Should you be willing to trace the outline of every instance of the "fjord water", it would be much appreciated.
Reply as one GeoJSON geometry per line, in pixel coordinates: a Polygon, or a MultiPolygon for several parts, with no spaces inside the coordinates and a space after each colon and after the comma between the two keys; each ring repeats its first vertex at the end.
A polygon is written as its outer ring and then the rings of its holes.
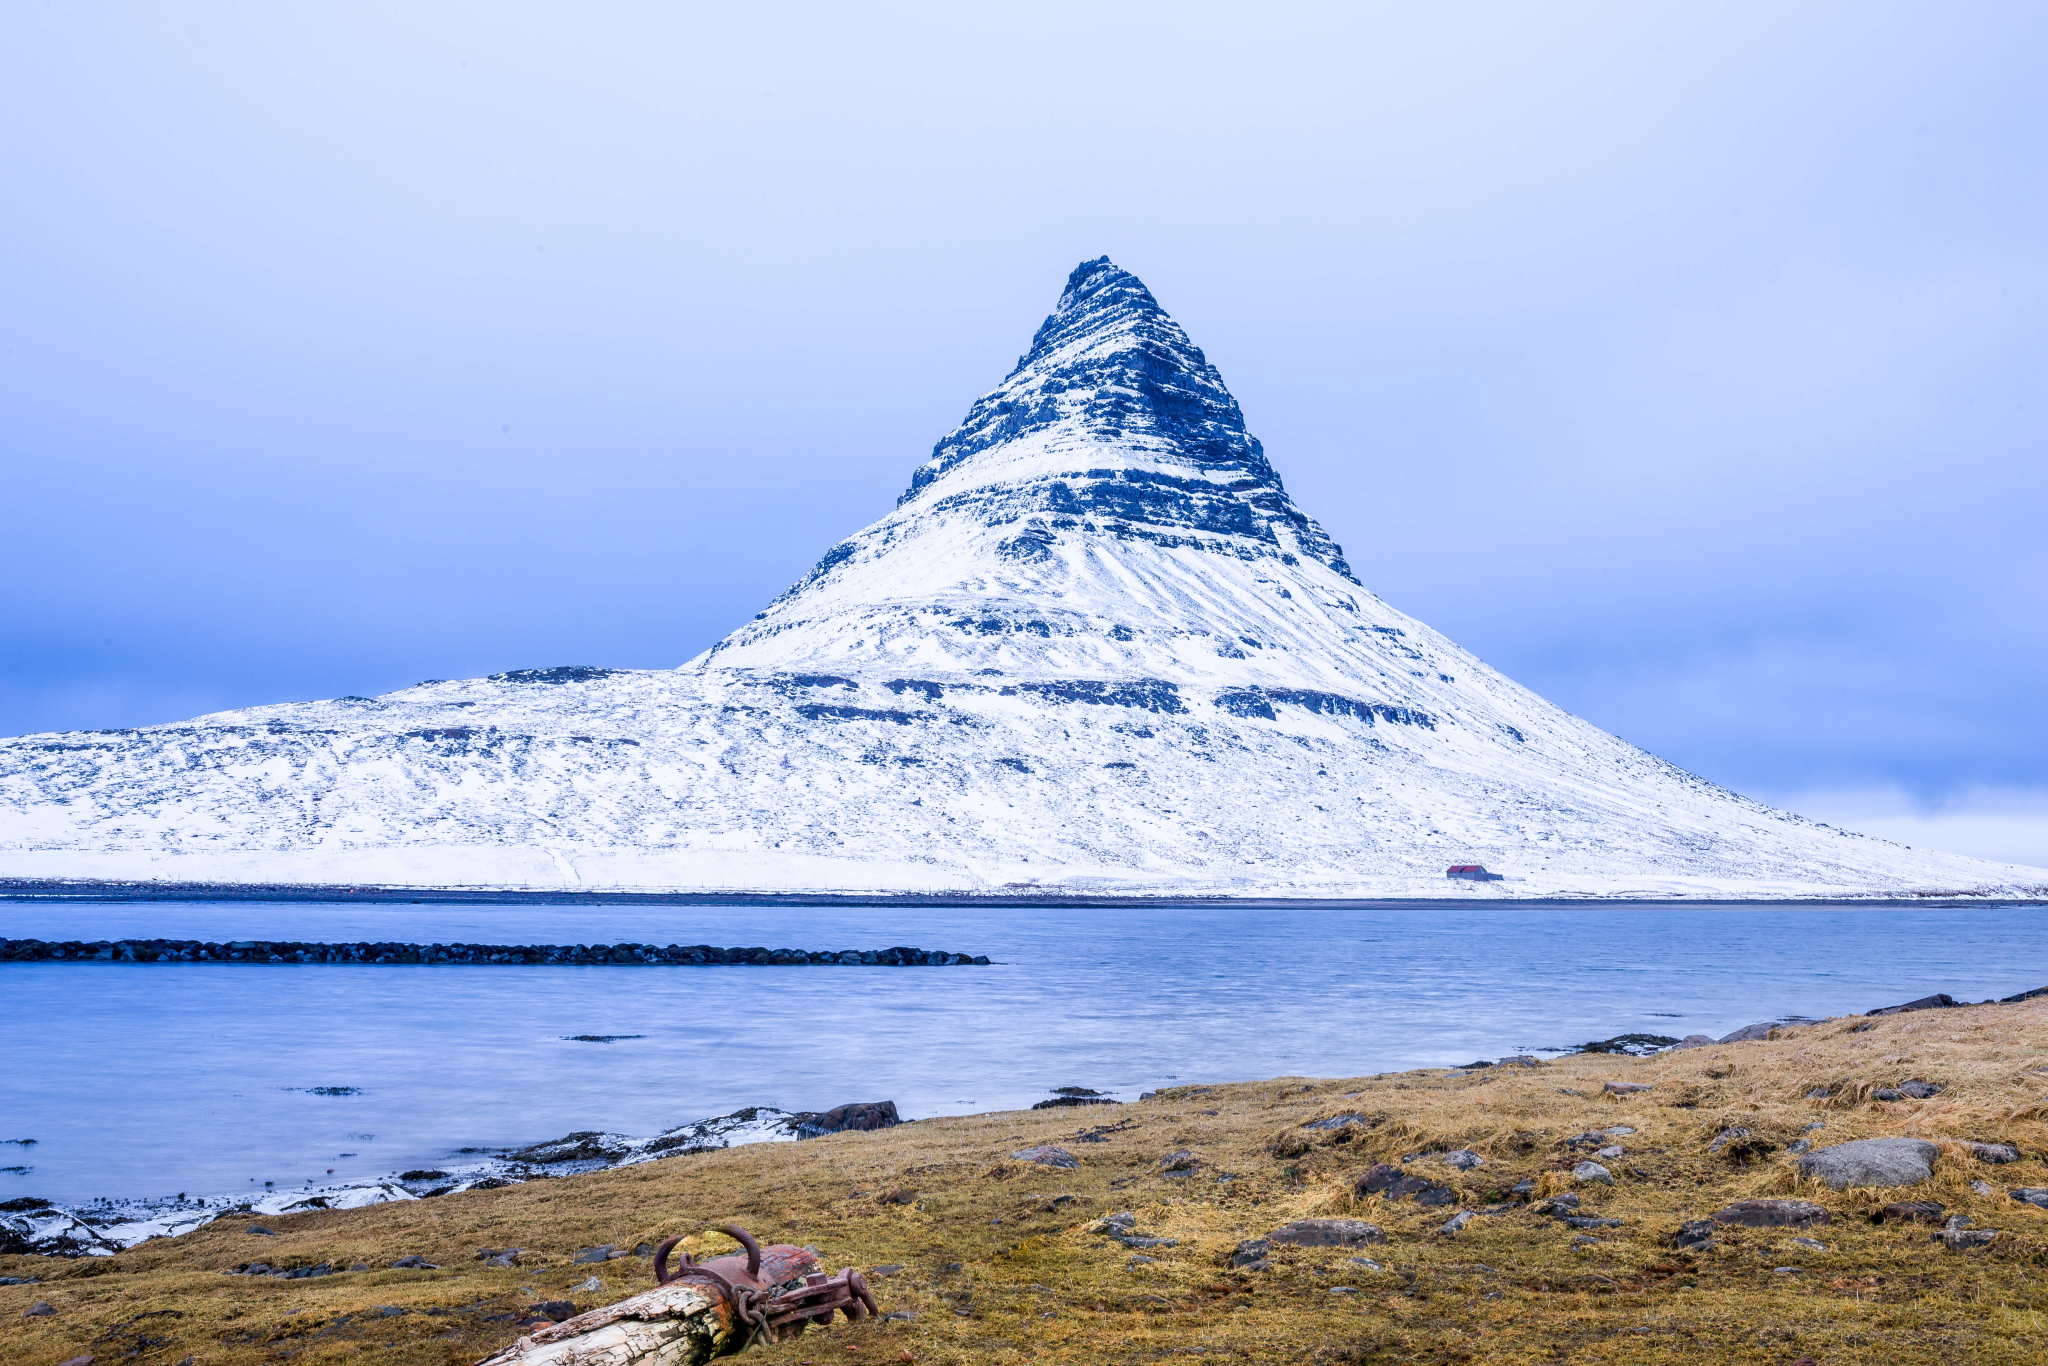
{"type": "Polygon", "coordinates": [[[60,1200],[283,1190],[434,1166],[460,1149],[525,1144],[584,1128],[644,1135],[751,1104],[814,1110],[854,1100],[894,1099],[906,1118],[1022,1108],[1069,1084],[1129,1099],[1158,1086],[1291,1075],[1333,1077],[1470,1061],[1635,1032],[1720,1034],[1760,1019],[1860,1012],[1942,990],[1976,1001],[2048,984],[2048,944],[2041,907],[1414,906],[848,907],[380,906],[240,902],[0,905],[0,936],[531,943],[700,943],[832,950],[909,945],[992,956],[996,966],[926,968],[760,967],[682,968],[0,964],[0,1015],[13,1046],[0,1076],[0,1139],[36,1139],[34,1147],[1,1147],[0,1192],[60,1200]],[[640,1035],[610,1043],[573,1042],[573,1035],[640,1035]]]}

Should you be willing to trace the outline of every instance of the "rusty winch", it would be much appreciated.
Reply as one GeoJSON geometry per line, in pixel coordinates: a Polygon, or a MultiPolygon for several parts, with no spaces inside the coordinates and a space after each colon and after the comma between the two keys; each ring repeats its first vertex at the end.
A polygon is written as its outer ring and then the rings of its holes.
{"type": "Polygon", "coordinates": [[[658,1286],[685,1281],[701,1284],[714,1291],[732,1311],[737,1326],[745,1325],[738,1351],[757,1341],[779,1342],[788,1328],[800,1334],[808,1325],[829,1325],[835,1312],[842,1311],[849,1320],[859,1320],[879,1311],[862,1273],[848,1267],[829,1277],[815,1270],[819,1259],[810,1249],[776,1243],[764,1249],[743,1227],[726,1225],[716,1228],[742,1244],[744,1255],[727,1255],[698,1264],[687,1251],[672,1271],[666,1261],[682,1237],[669,1238],[655,1252],[654,1271],[658,1286]]]}
{"type": "Polygon", "coordinates": [[[773,1343],[831,1321],[837,1311],[856,1321],[880,1312],[863,1275],[849,1267],[830,1277],[821,1273],[815,1251],[782,1243],[764,1248],[744,1229],[728,1224],[717,1229],[740,1242],[745,1252],[697,1262],[685,1252],[672,1270],[667,1260],[682,1238],[670,1238],[655,1252],[655,1286],[623,1300],[542,1328],[490,1356],[479,1366],[693,1366],[738,1353],[757,1342],[773,1343]]]}

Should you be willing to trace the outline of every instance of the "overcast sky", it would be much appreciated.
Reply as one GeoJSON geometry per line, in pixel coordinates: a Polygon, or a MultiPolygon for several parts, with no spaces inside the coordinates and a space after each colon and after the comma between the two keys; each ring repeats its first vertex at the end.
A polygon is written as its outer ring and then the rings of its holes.
{"type": "Polygon", "coordinates": [[[1297,500],[1336,536],[1366,586],[1567,708],[1718,783],[1906,841],[2048,865],[2048,175],[2048,8],[1858,4],[1157,5],[906,6],[12,5],[0,58],[0,733],[153,724],[238,705],[352,694],[534,665],[676,666],[762,607],[835,542],[887,510],[929,448],[1011,367],[1076,261],[1104,253],[1141,276],[1219,366],[1297,500]]]}

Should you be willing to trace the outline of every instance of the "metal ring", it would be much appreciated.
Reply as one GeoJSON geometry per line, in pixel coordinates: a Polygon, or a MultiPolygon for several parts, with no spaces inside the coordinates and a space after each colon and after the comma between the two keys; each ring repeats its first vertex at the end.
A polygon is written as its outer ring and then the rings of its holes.
{"type": "Polygon", "coordinates": [[[725,1233],[740,1242],[744,1247],[748,1256],[747,1274],[751,1277],[758,1277],[761,1263],[761,1251],[758,1242],[747,1232],[736,1225],[717,1226],[717,1231],[725,1233]]]}
{"type": "MultiPolygon", "coordinates": [[[[654,1257],[653,1267],[658,1285],[665,1284],[673,1278],[666,1272],[666,1259],[673,1248],[684,1239],[679,1235],[663,1242],[658,1248],[654,1257]]],[[[683,1255],[682,1266],[689,1266],[693,1260],[686,1251],[683,1255]]]]}

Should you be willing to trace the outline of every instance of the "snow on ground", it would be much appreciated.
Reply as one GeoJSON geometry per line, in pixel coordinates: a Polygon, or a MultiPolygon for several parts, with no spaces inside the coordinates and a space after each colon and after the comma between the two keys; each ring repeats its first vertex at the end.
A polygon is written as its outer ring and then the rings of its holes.
{"type": "Polygon", "coordinates": [[[415,1200],[699,1153],[757,1142],[795,1141],[798,1115],[768,1107],[749,1108],[683,1125],[647,1139],[587,1131],[525,1148],[504,1150],[431,1169],[414,1170],[371,1181],[320,1185],[309,1181],[301,1189],[148,1199],[104,1200],[71,1207],[49,1204],[39,1208],[0,1212],[0,1244],[52,1255],[110,1255],[154,1237],[174,1237],[226,1216],[250,1219],[322,1209],[352,1209],[380,1203],[415,1200]]]}

